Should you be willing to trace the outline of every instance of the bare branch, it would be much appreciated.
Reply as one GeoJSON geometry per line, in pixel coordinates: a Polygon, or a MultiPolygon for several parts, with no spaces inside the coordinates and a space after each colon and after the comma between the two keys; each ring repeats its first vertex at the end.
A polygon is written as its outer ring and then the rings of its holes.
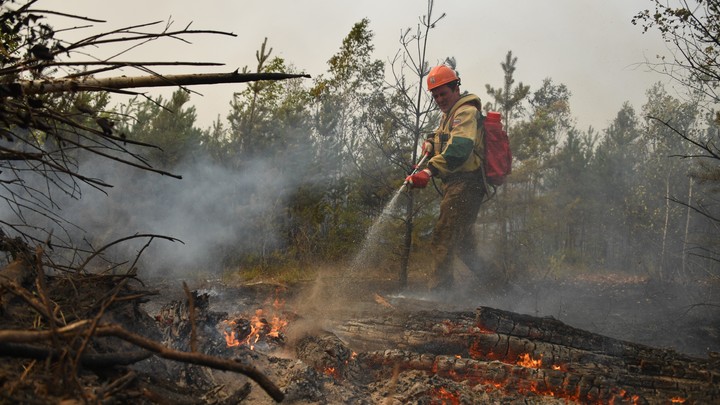
{"type": "Polygon", "coordinates": [[[109,248],[114,245],[124,242],[128,240],[139,238],[159,238],[168,240],[172,242],[177,242],[183,243],[181,240],[161,235],[149,234],[138,234],[130,236],[121,238],[114,241],[98,249],[91,254],[81,265],[77,267],[77,273],[81,272],[90,261],[101,253],[109,248]]]}
{"type": "Polygon", "coordinates": [[[698,147],[709,154],[709,156],[705,155],[692,156],[699,157],[703,157],[716,159],[720,159],[717,149],[712,147],[712,146],[709,142],[704,144],[697,141],[691,138],[686,134],[672,126],[669,122],[657,117],[652,116],[648,116],[648,119],[655,120],[661,123],[665,126],[670,129],[680,137],[686,141],[698,147]]]}

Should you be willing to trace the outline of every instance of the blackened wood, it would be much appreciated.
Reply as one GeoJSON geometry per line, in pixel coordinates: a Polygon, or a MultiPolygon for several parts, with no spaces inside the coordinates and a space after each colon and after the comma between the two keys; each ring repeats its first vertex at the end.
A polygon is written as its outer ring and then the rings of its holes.
{"type": "Polygon", "coordinates": [[[644,346],[577,329],[551,318],[541,318],[488,308],[479,308],[474,312],[451,312],[431,311],[407,313],[397,311],[344,322],[334,326],[334,332],[354,350],[362,351],[357,360],[386,371],[398,367],[404,370],[422,370],[464,381],[493,383],[504,389],[508,387],[585,402],[590,401],[625,403],[662,403],[683,399],[690,403],[710,403],[720,400],[720,370],[709,360],[685,356],[674,351],[644,346]]]}
{"type": "MultiPolygon", "coordinates": [[[[153,352],[141,350],[141,351],[122,352],[112,353],[85,353],[80,356],[80,361],[82,365],[90,368],[99,367],[111,367],[121,365],[130,365],[146,359],[152,356],[153,352]]],[[[0,342],[0,356],[5,357],[25,358],[41,360],[50,359],[57,360],[62,354],[61,352],[50,348],[33,345],[6,343],[0,342]]]]}

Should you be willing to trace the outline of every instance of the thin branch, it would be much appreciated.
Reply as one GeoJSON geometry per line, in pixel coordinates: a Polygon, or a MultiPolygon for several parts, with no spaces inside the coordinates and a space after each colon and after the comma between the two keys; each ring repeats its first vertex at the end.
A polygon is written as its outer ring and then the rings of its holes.
{"type": "Polygon", "coordinates": [[[178,239],[166,236],[153,234],[138,234],[130,236],[121,238],[114,241],[94,251],[82,264],[77,267],[76,272],[80,273],[89,262],[96,257],[105,250],[117,244],[124,242],[128,240],[139,238],[159,238],[171,241],[172,242],[179,242],[184,244],[184,242],[178,239]]]}
{"type": "Polygon", "coordinates": [[[648,116],[648,119],[655,120],[661,123],[665,126],[670,129],[679,136],[683,139],[707,152],[711,156],[701,156],[707,158],[720,159],[720,155],[715,151],[713,151],[709,143],[703,144],[691,138],[684,133],[672,126],[669,122],[654,116],[648,116]]]}

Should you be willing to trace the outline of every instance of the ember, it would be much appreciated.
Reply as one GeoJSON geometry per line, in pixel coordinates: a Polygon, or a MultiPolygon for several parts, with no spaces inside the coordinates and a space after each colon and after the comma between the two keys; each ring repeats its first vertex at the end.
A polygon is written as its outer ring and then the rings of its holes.
{"type": "Polygon", "coordinates": [[[435,404],[450,405],[460,405],[460,400],[457,394],[453,393],[449,391],[443,387],[439,388],[440,389],[433,390],[433,395],[436,400],[432,402],[435,404]]]}

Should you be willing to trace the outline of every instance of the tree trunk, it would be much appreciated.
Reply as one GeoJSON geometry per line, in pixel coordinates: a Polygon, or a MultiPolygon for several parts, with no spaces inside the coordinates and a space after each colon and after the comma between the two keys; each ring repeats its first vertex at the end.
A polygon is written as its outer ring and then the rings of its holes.
{"type": "Polygon", "coordinates": [[[689,232],[690,227],[691,209],[692,200],[693,184],[693,180],[691,176],[689,179],[688,194],[688,198],[686,210],[686,219],[684,235],[683,239],[682,260],[681,272],[680,276],[683,280],[683,282],[687,281],[687,267],[686,269],[687,261],[687,252],[689,232]]]}
{"type": "Polygon", "coordinates": [[[670,200],[670,187],[669,180],[670,174],[668,173],[665,183],[666,187],[665,204],[665,213],[662,236],[661,261],[660,271],[661,279],[670,279],[671,277],[670,270],[668,269],[667,256],[667,238],[669,222],[670,200]]]}

